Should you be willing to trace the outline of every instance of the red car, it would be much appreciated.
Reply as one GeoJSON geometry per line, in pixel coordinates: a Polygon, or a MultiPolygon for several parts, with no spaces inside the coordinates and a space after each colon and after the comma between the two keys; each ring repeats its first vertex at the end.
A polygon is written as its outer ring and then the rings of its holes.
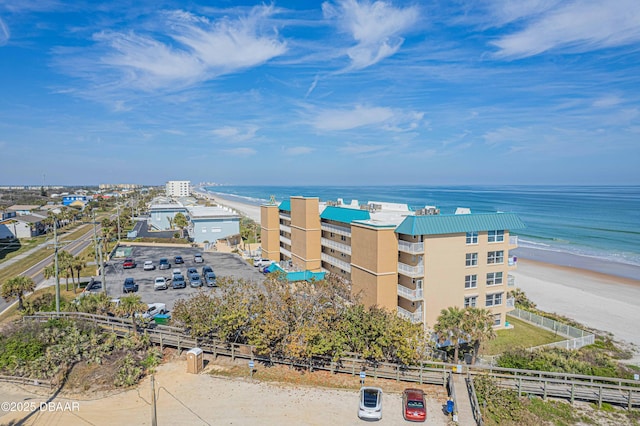
{"type": "Polygon", "coordinates": [[[405,420],[409,421],[424,422],[427,417],[427,413],[424,394],[423,390],[409,388],[411,389],[405,389],[403,393],[403,415],[405,420]]]}
{"type": "Polygon", "coordinates": [[[134,259],[130,258],[126,258],[123,263],[123,269],[128,269],[135,268],[136,266],[134,259]]]}

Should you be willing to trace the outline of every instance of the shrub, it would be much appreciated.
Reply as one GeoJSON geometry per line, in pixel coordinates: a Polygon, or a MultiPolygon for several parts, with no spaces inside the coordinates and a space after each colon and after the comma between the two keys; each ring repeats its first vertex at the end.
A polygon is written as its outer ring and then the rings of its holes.
{"type": "Polygon", "coordinates": [[[143,374],[143,368],[138,365],[136,361],[131,354],[127,354],[120,364],[118,371],[114,380],[115,386],[120,387],[126,387],[131,386],[135,384],[139,381],[143,374]]]}

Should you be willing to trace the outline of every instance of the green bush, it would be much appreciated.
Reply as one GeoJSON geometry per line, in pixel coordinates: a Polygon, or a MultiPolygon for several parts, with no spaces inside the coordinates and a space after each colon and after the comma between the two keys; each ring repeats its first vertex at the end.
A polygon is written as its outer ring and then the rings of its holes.
{"type": "Polygon", "coordinates": [[[138,365],[136,361],[131,354],[127,354],[121,362],[117,373],[114,382],[115,386],[120,387],[124,387],[131,386],[135,384],[139,381],[143,374],[143,368],[138,365]]]}

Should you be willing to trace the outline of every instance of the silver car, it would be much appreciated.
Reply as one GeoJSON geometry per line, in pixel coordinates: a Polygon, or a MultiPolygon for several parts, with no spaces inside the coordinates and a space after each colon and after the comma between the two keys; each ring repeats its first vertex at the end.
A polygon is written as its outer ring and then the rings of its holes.
{"type": "Polygon", "coordinates": [[[382,397],[383,393],[382,389],[375,387],[362,387],[360,390],[360,400],[358,414],[358,418],[369,420],[380,420],[382,417],[382,397]]]}

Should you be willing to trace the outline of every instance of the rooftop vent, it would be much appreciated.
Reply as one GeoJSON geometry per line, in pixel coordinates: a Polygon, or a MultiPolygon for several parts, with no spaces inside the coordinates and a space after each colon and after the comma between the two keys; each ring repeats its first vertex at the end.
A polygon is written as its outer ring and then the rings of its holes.
{"type": "Polygon", "coordinates": [[[419,216],[434,215],[436,215],[440,214],[440,209],[437,208],[433,206],[424,206],[426,207],[416,210],[415,214],[419,216]]]}

